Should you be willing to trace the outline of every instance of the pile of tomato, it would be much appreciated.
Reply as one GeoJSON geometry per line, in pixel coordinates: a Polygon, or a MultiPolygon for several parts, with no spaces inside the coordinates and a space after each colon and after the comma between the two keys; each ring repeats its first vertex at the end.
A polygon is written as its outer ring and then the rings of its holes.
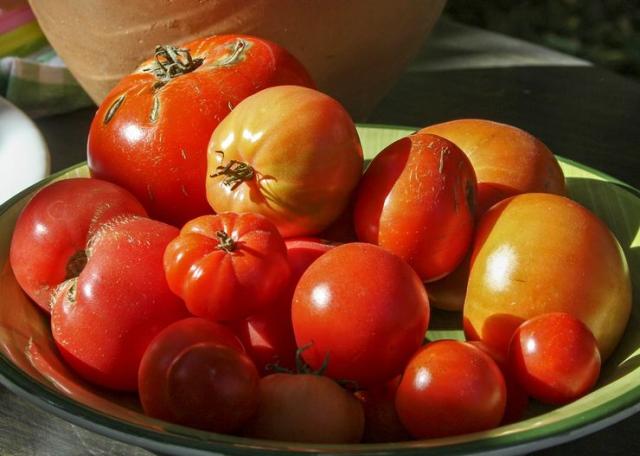
{"type": "Polygon", "coordinates": [[[529,398],[560,405],[584,396],[597,383],[601,362],[611,354],[628,321],[631,303],[628,269],[619,245],[602,220],[566,197],[563,174],[553,154],[535,137],[515,127],[483,120],[460,120],[427,127],[386,146],[366,167],[355,124],[340,103],[317,90],[305,69],[280,46],[251,36],[224,35],[197,40],[180,47],[164,46],[112,90],[97,111],[88,137],[88,162],[92,177],[61,180],[43,188],[28,202],[16,225],[9,256],[14,273],[23,290],[50,316],[52,334],[61,357],[79,376],[98,387],[138,393],[144,413],[157,418],[210,431],[285,441],[343,443],[392,441],[449,436],[488,429],[523,418],[529,398]],[[433,306],[459,313],[467,341],[425,339],[433,306]]]}

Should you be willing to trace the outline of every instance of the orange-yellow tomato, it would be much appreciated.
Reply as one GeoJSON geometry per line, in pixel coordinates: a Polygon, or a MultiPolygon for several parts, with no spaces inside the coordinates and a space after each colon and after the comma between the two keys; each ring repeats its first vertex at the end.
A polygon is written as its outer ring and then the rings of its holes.
{"type": "Polygon", "coordinates": [[[495,205],[480,220],[473,249],[470,274],[464,308],[464,327],[467,338],[475,340],[479,339],[505,354],[511,336],[520,323],[537,315],[553,312],[568,312],[585,323],[596,337],[603,360],[611,354],[623,333],[631,311],[631,287],[627,263],[620,245],[604,223],[583,206],[567,198],[550,194],[533,193],[515,196],[495,205]]]}
{"type": "Polygon", "coordinates": [[[206,181],[207,199],[215,212],[258,212],[274,222],[284,237],[309,235],[318,233],[336,219],[345,208],[362,172],[363,156],[359,138],[353,122],[346,110],[334,99],[315,90],[297,86],[280,86],[267,89],[249,97],[236,106],[214,131],[208,149],[208,171],[206,181]]]}
{"type": "Polygon", "coordinates": [[[468,157],[475,171],[478,183],[477,204],[477,215],[481,214],[497,202],[503,199],[520,193],[537,192],[552,193],[562,195],[566,194],[564,176],[558,163],[550,150],[536,137],[516,127],[483,119],[460,119],[426,127],[420,131],[441,136],[455,143],[468,157]]]}

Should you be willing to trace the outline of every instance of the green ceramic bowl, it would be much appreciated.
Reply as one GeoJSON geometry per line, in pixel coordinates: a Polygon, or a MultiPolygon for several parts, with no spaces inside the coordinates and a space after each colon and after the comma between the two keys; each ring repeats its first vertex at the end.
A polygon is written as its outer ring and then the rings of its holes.
{"type": "MultiPolygon", "coordinates": [[[[117,439],[165,454],[198,455],[214,452],[228,454],[338,453],[397,454],[522,453],[564,442],[598,430],[640,410],[640,219],[640,192],[608,176],[568,160],[560,159],[571,197],[595,212],[607,223],[622,244],[628,259],[634,286],[633,309],[629,325],[617,350],[604,366],[597,388],[588,395],[566,406],[555,408],[538,406],[532,407],[527,418],[517,423],[487,431],[449,438],[390,444],[332,445],[308,445],[248,439],[205,432],[174,425],[143,416],[135,397],[106,393],[83,382],[67,369],[58,356],[52,341],[47,318],[22,292],[16,282],[7,260],[12,231],[21,209],[36,190],[54,180],[87,175],[87,167],[81,164],[50,177],[16,196],[0,207],[0,261],[3,266],[0,275],[0,381],[12,391],[29,399],[43,408],[76,424],[117,439]]],[[[358,127],[366,156],[370,158],[391,142],[414,131],[408,127],[364,126],[358,127]]],[[[430,338],[462,338],[459,314],[434,311],[429,333],[430,338]]]]}

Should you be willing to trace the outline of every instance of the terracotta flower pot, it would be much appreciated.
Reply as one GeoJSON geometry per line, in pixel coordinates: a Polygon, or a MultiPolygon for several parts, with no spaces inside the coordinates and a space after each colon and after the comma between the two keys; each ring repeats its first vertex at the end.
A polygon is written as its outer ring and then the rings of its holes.
{"type": "Polygon", "coordinates": [[[320,89],[339,99],[357,119],[365,116],[388,90],[420,47],[441,13],[445,0],[414,1],[408,0],[324,0],[208,0],[30,0],[31,6],[47,38],[91,97],[99,103],[120,78],[132,70],[143,60],[151,55],[156,44],[179,44],[203,35],[239,32],[257,35],[274,41],[288,49],[309,69],[320,89]]]}

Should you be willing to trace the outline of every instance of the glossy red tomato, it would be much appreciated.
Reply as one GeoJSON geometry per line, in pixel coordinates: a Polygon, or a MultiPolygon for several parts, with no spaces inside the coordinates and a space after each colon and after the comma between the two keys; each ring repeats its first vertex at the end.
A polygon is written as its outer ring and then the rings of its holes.
{"type": "Polygon", "coordinates": [[[140,399],[145,413],[153,417],[184,425],[217,432],[229,433],[238,429],[255,412],[258,401],[258,374],[256,368],[245,354],[241,344],[229,329],[217,323],[198,318],[188,318],[169,325],[153,339],[140,362],[139,379],[139,389],[140,399]]]}
{"type": "Polygon", "coordinates": [[[232,322],[231,326],[242,342],[245,348],[261,373],[271,373],[270,368],[274,365],[293,370],[296,366],[295,361],[297,347],[291,320],[291,304],[295,288],[300,278],[309,265],[323,254],[333,248],[332,244],[313,238],[292,238],[285,240],[287,255],[291,269],[291,273],[288,283],[275,304],[266,310],[242,320],[232,322]]]}
{"type": "Polygon", "coordinates": [[[396,442],[410,440],[411,437],[399,419],[395,406],[395,402],[396,392],[400,382],[400,375],[390,381],[383,384],[374,386],[366,390],[362,390],[355,393],[355,395],[361,402],[363,406],[365,417],[365,426],[362,441],[368,443],[396,442]]]}
{"type": "Polygon", "coordinates": [[[530,193],[515,196],[500,202],[487,211],[479,222],[472,255],[470,273],[463,311],[465,335],[471,340],[482,340],[505,356],[513,333],[523,321],[545,313],[556,312],[567,312],[580,319],[590,328],[597,340],[601,355],[605,359],[610,355],[623,334],[628,321],[632,304],[631,284],[627,262],[623,250],[607,226],[590,211],[574,201],[554,194],[530,193]]]}
{"type": "Polygon", "coordinates": [[[284,374],[280,373],[266,376],[260,380],[260,398],[257,412],[244,428],[244,435],[252,437],[283,441],[318,443],[356,443],[360,441],[364,426],[364,418],[362,406],[353,395],[341,387],[333,379],[313,374],[284,374]]]}
{"type": "Polygon", "coordinates": [[[415,134],[394,142],[376,156],[367,169],[359,185],[354,214],[355,228],[359,240],[376,244],[396,254],[408,262],[424,281],[432,281],[450,273],[463,259],[471,243],[473,231],[476,182],[474,171],[467,157],[456,145],[445,139],[429,134],[415,134]]]}
{"type": "Polygon", "coordinates": [[[266,309],[273,304],[286,286],[290,272],[285,244],[274,224],[261,215],[248,213],[221,213],[223,214],[201,216],[185,224],[180,233],[167,247],[164,257],[164,268],[170,289],[183,299],[192,314],[217,321],[227,321],[243,318],[266,309]]]}
{"type": "Polygon", "coordinates": [[[327,375],[336,379],[353,381],[363,388],[387,381],[400,373],[409,359],[422,343],[429,320],[429,305],[426,292],[420,279],[407,263],[397,256],[377,246],[364,243],[351,243],[335,247],[312,263],[302,276],[295,290],[292,307],[292,318],[295,337],[299,347],[310,345],[302,354],[303,359],[314,369],[320,368],[328,357],[327,375]]]}
{"type": "Polygon", "coordinates": [[[178,47],[160,46],[156,48],[155,57],[143,62],[133,73],[126,77],[109,93],[100,106],[91,125],[88,141],[88,165],[93,176],[120,184],[137,196],[153,217],[180,226],[189,219],[212,212],[205,197],[206,150],[211,134],[220,121],[244,98],[266,87],[284,84],[314,85],[308,74],[299,62],[281,47],[264,39],[243,35],[220,35],[198,39],[178,47]]]}
{"type": "Polygon", "coordinates": [[[405,370],[396,395],[396,409],[401,421],[415,438],[431,438],[451,436],[489,429],[499,425],[503,416],[506,400],[506,389],[503,377],[498,367],[491,357],[476,347],[464,342],[449,340],[441,340],[426,345],[412,358],[405,370]]]}
{"type": "Polygon", "coordinates": [[[524,322],[514,333],[509,349],[509,364],[517,380],[531,396],[543,402],[553,404],[562,404],[570,402],[589,392],[595,384],[600,372],[601,360],[595,337],[584,323],[567,313],[558,312],[540,315],[524,322]]]}
{"type": "Polygon", "coordinates": [[[139,202],[127,191],[111,183],[96,179],[82,178],[74,178],[55,182],[41,189],[28,203],[17,220],[10,249],[10,262],[17,281],[25,292],[46,312],[50,311],[52,293],[59,284],[66,280],[77,276],[85,265],[87,242],[100,226],[113,218],[129,214],[138,215],[147,215],[139,202]]]}
{"type": "Polygon", "coordinates": [[[143,354],[149,343],[164,327],[189,315],[183,302],[168,289],[161,261],[166,245],[179,233],[176,228],[161,222],[139,217],[117,218],[101,227],[91,239],[87,248],[87,264],[78,276],[65,282],[55,293],[51,310],[51,326],[54,339],[64,359],[79,375],[96,384],[118,390],[136,390],[138,367],[143,354]]]}
{"type": "Polygon", "coordinates": [[[208,176],[206,181],[208,201],[216,212],[259,212],[274,222],[285,237],[317,234],[337,218],[345,208],[362,172],[363,155],[355,125],[347,112],[336,100],[318,91],[298,86],[282,86],[265,89],[241,102],[220,124],[215,130],[208,147],[208,176]]]}

